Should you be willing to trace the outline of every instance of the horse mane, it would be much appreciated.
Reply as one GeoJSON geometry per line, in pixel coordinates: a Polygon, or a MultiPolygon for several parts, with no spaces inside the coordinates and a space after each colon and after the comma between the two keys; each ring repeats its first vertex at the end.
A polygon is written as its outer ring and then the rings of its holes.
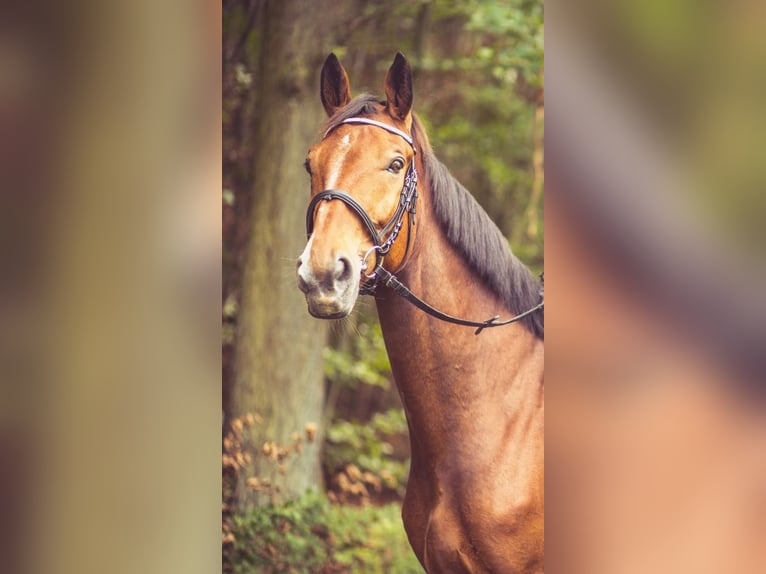
{"type": "MultiPolygon", "coordinates": [[[[464,258],[471,269],[493,293],[501,299],[512,313],[519,314],[537,305],[541,299],[542,284],[512,252],[506,239],[493,221],[465,187],[451,175],[448,169],[437,159],[432,150],[425,131],[417,116],[413,113],[412,135],[416,148],[421,155],[424,169],[423,177],[428,183],[431,190],[435,218],[446,235],[448,241],[464,258]]],[[[335,128],[348,118],[373,115],[381,111],[385,102],[365,93],[355,98],[331,117],[323,128],[324,132],[335,128]]],[[[540,339],[544,339],[544,320],[542,312],[536,312],[521,320],[527,329],[540,339]]]]}

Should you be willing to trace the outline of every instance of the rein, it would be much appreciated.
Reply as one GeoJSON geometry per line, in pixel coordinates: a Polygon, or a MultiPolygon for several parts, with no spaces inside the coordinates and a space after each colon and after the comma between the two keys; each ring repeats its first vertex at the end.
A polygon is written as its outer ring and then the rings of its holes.
{"type": "Polygon", "coordinates": [[[399,281],[397,277],[381,267],[378,271],[378,277],[384,281],[384,285],[392,289],[395,293],[426,313],[434,317],[443,321],[459,325],[477,327],[475,331],[476,335],[480,334],[485,328],[502,326],[510,324],[520,320],[530,315],[535,312],[544,308],[544,292],[542,286],[544,279],[541,273],[541,278],[540,303],[518,315],[503,321],[499,321],[500,316],[496,315],[486,321],[478,322],[455,317],[440,311],[430,305],[415,295],[403,284],[399,281]]]}
{"type": "MultiPolygon", "coordinates": [[[[504,326],[520,320],[544,308],[544,278],[541,273],[540,303],[518,315],[503,321],[499,321],[499,315],[480,322],[458,318],[438,310],[415,295],[392,273],[382,267],[384,256],[388,254],[401,230],[405,213],[409,213],[407,242],[404,257],[409,253],[417,201],[417,174],[414,155],[407,170],[397,209],[392,216],[379,232],[364,208],[349,194],[341,190],[325,190],[314,196],[308,205],[306,219],[307,238],[313,233],[315,211],[319,202],[337,199],[346,204],[361,220],[373,240],[373,247],[362,257],[362,272],[368,269],[367,258],[371,253],[376,252],[376,262],[372,273],[363,275],[370,280],[360,285],[360,295],[374,295],[379,281],[410,303],[430,315],[443,321],[459,325],[477,327],[474,334],[479,335],[485,328],[504,326]]],[[[362,124],[376,126],[401,137],[417,152],[412,137],[408,134],[388,124],[367,118],[353,117],[342,121],[341,124],[362,124]]],[[[324,133],[323,138],[327,136],[333,128],[324,133]]]]}

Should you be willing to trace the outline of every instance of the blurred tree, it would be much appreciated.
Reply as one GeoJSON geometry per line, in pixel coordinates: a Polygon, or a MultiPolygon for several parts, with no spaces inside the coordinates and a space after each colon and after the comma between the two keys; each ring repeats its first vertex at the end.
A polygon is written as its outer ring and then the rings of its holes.
{"type": "MultiPolygon", "coordinates": [[[[246,150],[249,164],[242,169],[243,175],[233,181],[249,198],[250,235],[243,252],[239,310],[230,312],[237,318],[233,382],[224,404],[226,420],[256,412],[262,422],[248,428],[250,447],[259,451],[269,441],[281,446],[293,445],[297,432],[303,437],[306,423],[319,425],[323,403],[322,356],[327,324],[309,317],[303,298],[294,283],[294,260],[303,248],[308,179],[301,167],[308,145],[314,140],[323,115],[318,96],[318,74],[325,51],[316,46],[316,38],[328,38],[348,7],[342,0],[324,5],[321,10],[308,9],[306,2],[283,0],[234,4],[225,22],[229,42],[224,41],[230,59],[227,71],[241,87],[236,130],[239,148],[246,150]]],[[[280,461],[278,473],[268,456],[255,456],[237,473],[236,504],[239,509],[269,501],[247,486],[247,477],[267,477],[279,490],[279,499],[290,498],[321,482],[318,441],[304,442],[301,453],[280,461]]]]}

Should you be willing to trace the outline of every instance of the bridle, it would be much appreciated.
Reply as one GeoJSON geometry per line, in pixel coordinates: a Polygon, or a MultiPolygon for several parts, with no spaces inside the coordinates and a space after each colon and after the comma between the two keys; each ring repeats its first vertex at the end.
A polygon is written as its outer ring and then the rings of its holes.
{"type": "MultiPolygon", "coordinates": [[[[362,258],[362,271],[367,281],[360,284],[359,292],[363,295],[374,295],[380,282],[417,307],[435,318],[455,324],[476,327],[475,334],[479,334],[484,328],[502,326],[521,320],[544,307],[543,275],[541,274],[540,303],[526,311],[507,320],[499,321],[499,314],[483,322],[461,319],[439,311],[415,295],[392,273],[382,267],[384,257],[389,253],[401,230],[405,214],[409,214],[407,241],[402,261],[406,261],[410,249],[418,196],[417,189],[417,173],[414,154],[408,167],[396,210],[387,223],[379,231],[367,212],[354,198],[344,191],[333,189],[323,190],[311,199],[307,209],[306,221],[307,239],[311,236],[314,226],[314,218],[317,205],[322,201],[340,200],[355,212],[366,228],[374,244],[362,258]],[[367,259],[372,253],[376,253],[376,262],[371,274],[364,273],[368,270],[367,259]]],[[[385,123],[362,117],[353,117],[344,120],[338,124],[362,124],[375,126],[401,137],[417,152],[411,135],[385,123]]],[[[324,138],[337,126],[332,127],[324,133],[324,138]]]]}
{"type": "MultiPolygon", "coordinates": [[[[349,194],[341,190],[325,190],[314,196],[308,206],[306,219],[307,237],[313,233],[315,209],[319,202],[339,199],[355,212],[366,228],[374,244],[362,258],[362,272],[368,270],[367,257],[376,252],[375,265],[371,273],[365,273],[366,281],[360,285],[360,295],[374,295],[379,273],[382,268],[383,258],[389,253],[401,230],[405,213],[409,213],[407,243],[403,261],[409,252],[416,209],[417,195],[417,171],[415,165],[414,155],[406,173],[399,201],[395,212],[379,232],[364,208],[349,194]]],[[[353,117],[340,122],[343,124],[364,124],[376,126],[401,137],[412,147],[413,152],[417,153],[411,136],[393,126],[367,118],[353,117]]],[[[323,139],[329,135],[330,129],[324,134],[323,139]]]]}

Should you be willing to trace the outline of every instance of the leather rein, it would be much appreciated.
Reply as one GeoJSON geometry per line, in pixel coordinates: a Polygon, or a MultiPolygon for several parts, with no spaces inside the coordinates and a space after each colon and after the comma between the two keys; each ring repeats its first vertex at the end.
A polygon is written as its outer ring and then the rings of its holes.
{"type": "MultiPolygon", "coordinates": [[[[312,198],[307,209],[306,222],[307,238],[313,233],[315,210],[321,201],[339,200],[346,204],[361,220],[373,241],[373,245],[362,258],[362,272],[367,281],[361,284],[359,290],[361,295],[374,295],[379,282],[391,289],[398,295],[428,314],[443,321],[464,326],[476,327],[475,334],[480,334],[485,328],[503,326],[516,322],[544,308],[544,280],[541,274],[540,303],[524,312],[501,322],[498,315],[484,321],[474,321],[458,318],[438,310],[415,295],[390,272],[382,266],[384,257],[389,253],[401,230],[405,213],[409,214],[407,243],[403,260],[407,258],[411,245],[412,229],[415,224],[415,219],[417,196],[417,174],[414,155],[407,170],[398,205],[393,215],[380,231],[364,209],[354,198],[344,191],[332,189],[324,190],[312,198]],[[367,259],[372,253],[376,254],[375,265],[371,274],[364,273],[368,270],[367,259]]],[[[340,124],[362,124],[375,126],[401,137],[412,147],[413,152],[417,153],[412,137],[408,134],[390,125],[367,118],[353,117],[343,120],[340,124]]],[[[327,137],[329,130],[322,137],[327,137]]]]}

